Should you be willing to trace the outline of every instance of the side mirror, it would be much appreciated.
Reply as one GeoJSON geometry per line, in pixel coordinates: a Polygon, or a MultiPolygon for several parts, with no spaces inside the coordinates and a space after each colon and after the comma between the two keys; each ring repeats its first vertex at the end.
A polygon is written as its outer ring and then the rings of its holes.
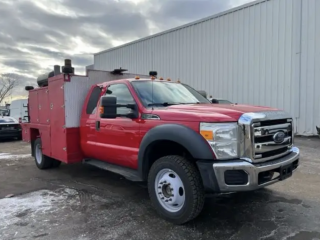
{"type": "Polygon", "coordinates": [[[219,104],[219,101],[215,99],[213,99],[210,101],[214,104],[219,104]]]}
{"type": "Polygon", "coordinates": [[[202,90],[198,90],[198,91],[203,97],[207,98],[207,93],[206,92],[202,90]]]}
{"type": "Polygon", "coordinates": [[[117,103],[117,99],[116,97],[111,95],[106,95],[108,96],[102,96],[101,98],[99,112],[100,110],[100,117],[103,118],[116,118],[117,116],[117,106],[116,101],[117,103]]]}
{"type": "Polygon", "coordinates": [[[103,118],[108,118],[110,119],[118,117],[122,117],[135,118],[137,117],[136,104],[117,104],[117,98],[114,96],[110,95],[106,95],[101,97],[99,112],[100,110],[100,117],[103,118]],[[128,114],[117,114],[117,109],[120,107],[124,107],[130,109],[132,109],[132,111],[127,113],[128,114]]]}

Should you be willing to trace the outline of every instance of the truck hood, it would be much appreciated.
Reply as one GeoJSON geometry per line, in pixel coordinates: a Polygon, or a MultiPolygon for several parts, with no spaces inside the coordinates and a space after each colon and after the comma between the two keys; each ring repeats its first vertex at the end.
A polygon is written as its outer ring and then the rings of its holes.
{"type": "Polygon", "coordinates": [[[220,104],[189,104],[187,105],[175,105],[162,108],[154,108],[153,113],[158,115],[162,120],[173,121],[187,121],[220,122],[234,122],[238,120],[242,114],[251,112],[274,111],[279,109],[259,106],[245,105],[238,105],[232,104],[228,105],[220,104]]]}

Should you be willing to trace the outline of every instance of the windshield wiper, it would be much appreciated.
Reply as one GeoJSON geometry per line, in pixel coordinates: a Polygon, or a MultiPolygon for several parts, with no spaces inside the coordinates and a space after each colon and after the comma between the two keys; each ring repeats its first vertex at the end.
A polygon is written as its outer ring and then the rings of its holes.
{"type": "Polygon", "coordinates": [[[200,102],[194,102],[192,103],[178,103],[181,104],[200,104],[200,102]]]}
{"type": "Polygon", "coordinates": [[[172,103],[165,102],[161,103],[151,103],[147,105],[149,106],[166,106],[177,105],[180,103],[172,103]]]}
{"type": "Polygon", "coordinates": [[[152,103],[147,105],[150,106],[167,106],[176,105],[180,105],[195,104],[200,104],[200,102],[188,103],[172,103],[165,102],[161,103],[152,103]]]}

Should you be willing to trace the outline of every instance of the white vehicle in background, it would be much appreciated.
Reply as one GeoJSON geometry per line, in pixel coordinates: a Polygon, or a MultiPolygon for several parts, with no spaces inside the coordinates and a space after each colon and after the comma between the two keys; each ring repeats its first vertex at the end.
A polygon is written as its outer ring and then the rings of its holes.
{"type": "Polygon", "coordinates": [[[27,122],[26,116],[28,116],[28,110],[27,106],[28,102],[28,99],[20,99],[12,101],[9,110],[10,108],[10,117],[14,118],[15,119],[21,123],[22,122],[27,122]]]}

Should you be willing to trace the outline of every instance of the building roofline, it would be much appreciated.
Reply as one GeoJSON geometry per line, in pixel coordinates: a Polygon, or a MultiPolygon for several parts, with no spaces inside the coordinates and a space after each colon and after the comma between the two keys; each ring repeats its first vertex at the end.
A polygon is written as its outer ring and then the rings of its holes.
{"type": "Polygon", "coordinates": [[[114,47],[93,54],[94,56],[98,55],[115,50],[130,45],[150,39],[172,32],[194,25],[213,19],[244,9],[265,2],[270,1],[272,0],[257,0],[252,2],[236,7],[230,9],[210,16],[191,22],[177,27],[173,28],[142,38],[133,41],[114,47]]]}

